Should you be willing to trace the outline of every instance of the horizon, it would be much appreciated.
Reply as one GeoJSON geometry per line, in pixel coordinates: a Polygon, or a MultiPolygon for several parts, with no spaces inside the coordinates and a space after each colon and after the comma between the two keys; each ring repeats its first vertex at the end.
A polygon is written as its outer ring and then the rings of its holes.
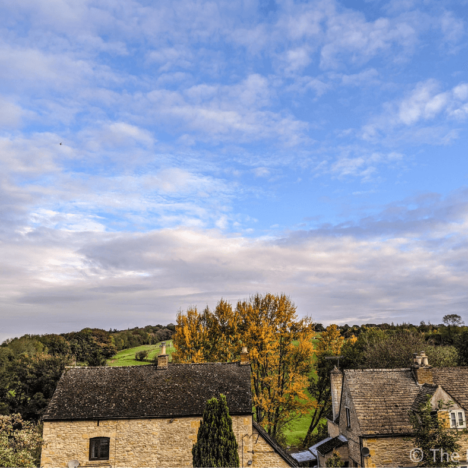
{"type": "Polygon", "coordinates": [[[287,294],[297,306],[298,314],[324,324],[438,321],[446,314],[463,314],[468,307],[468,139],[467,0],[357,0],[248,0],[228,2],[201,0],[161,1],[156,5],[146,0],[114,1],[26,0],[0,4],[4,24],[0,32],[0,274],[1,342],[14,335],[56,333],[85,328],[128,328],[129,324],[170,323],[178,312],[191,306],[212,307],[222,298],[234,303],[257,293],[287,294]]]}

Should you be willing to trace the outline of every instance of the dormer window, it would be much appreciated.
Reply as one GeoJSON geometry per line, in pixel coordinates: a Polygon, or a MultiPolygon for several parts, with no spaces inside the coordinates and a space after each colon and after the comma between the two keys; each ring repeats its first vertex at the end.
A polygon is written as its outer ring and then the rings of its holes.
{"type": "Polygon", "coordinates": [[[464,411],[460,410],[453,410],[451,411],[450,412],[450,427],[453,428],[466,428],[466,422],[465,418],[464,411]]]}
{"type": "Polygon", "coordinates": [[[105,437],[98,437],[90,439],[90,449],[89,460],[109,460],[109,438],[105,437]]]}

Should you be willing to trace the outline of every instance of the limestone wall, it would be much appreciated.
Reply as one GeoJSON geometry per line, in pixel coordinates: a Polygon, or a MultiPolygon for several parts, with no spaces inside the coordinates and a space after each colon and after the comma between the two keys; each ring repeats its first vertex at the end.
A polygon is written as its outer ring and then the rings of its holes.
{"type": "MultiPolygon", "coordinates": [[[[46,468],[65,467],[70,460],[78,460],[81,466],[120,467],[192,467],[192,461],[191,449],[196,440],[201,418],[176,418],[171,423],[169,419],[148,419],[100,421],[84,421],[44,422],[44,446],[42,452],[41,466],[46,468]],[[89,461],[89,440],[95,437],[110,437],[110,456],[108,461],[89,461]]],[[[242,436],[247,435],[244,439],[244,467],[252,456],[252,416],[248,416],[232,416],[234,430],[239,446],[239,458],[242,465],[242,436]]],[[[252,466],[288,466],[279,464],[257,465],[252,466]]]]}
{"type": "Polygon", "coordinates": [[[370,457],[364,459],[364,466],[369,468],[391,466],[404,466],[408,467],[418,465],[410,459],[410,451],[415,447],[412,439],[405,437],[385,437],[383,438],[373,438],[363,439],[363,447],[369,448],[370,452],[370,457]]]}
{"type": "Polygon", "coordinates": [[[253,429],[252,446],[253,451],[252,458],[246,458],[246,453],[244,456],[244,466],[247,466],[247,460],[253,459],[252,466],[256,468],[265,467],[289,467],[285,460],[276,452],[255,429],[253,429]]]}
{"type": "Polygon", "coordinates": [[[334,454],[334,452],[337,452],[343,462],[347,462],[349,458],[348,447],[347,445],[344,446],[340,447],[329,453],[324,456],[322,456],[319,452],[318,457],[318,466],[320,467],[324,467],[328,466],[326,464],[329,458],[331,458],[334,454]]]}
{"type": "MultiPolygon", "coordinates": [[[[365,467],[371,468],[375,467],[396,466],[417,466],[417,463],[412,461],[410,457],[410,452],[414,447],[414,441],[408,437],[386,437],[382,438],[373,438],[363,439],[363,447],[368,447],[370,451],[370,457],[365,459],[365,467]]],[[[460,447],[459,456],[459,460],[462,465],[468,463],[468,434],[463,432],[459,441],[460,447]]],[[[440,456],[437,452],[436,457],[440,456]]]]}
{"type": "Polygon", "coordinates": [[[353,401],[346,383],[343,389],[340,411],[339,427],[340,433],[344,435],[348,440],[348,446],[349,456],[358,466],[361,462],[360,443],[360,438],[361,432],[353,401]],[[351,427],[347,428],[346,412],[347,407],[350,411],[351,427]]]}
{"type": "Polygon", "coordinates": [[[333,438],[339,436],[340,434],[340,429],[338,425],[329,420],[327,420],[327,427],[329,436],[333,438]]]}

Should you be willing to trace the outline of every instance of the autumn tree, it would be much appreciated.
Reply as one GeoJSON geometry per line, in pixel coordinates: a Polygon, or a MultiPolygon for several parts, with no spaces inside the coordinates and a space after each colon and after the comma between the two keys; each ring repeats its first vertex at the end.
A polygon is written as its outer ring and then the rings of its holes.
{"type": "Polygon", "coordinates": [[[295,306],[286,295],[277,296],[269,294],[263,296],[257,294],[248,301],[240,301],[234,310],[226,301],[221,300],[213,313],[207,309],[201,314],[194,308],[189,309],[186,314],[179,313],[174,341],[176,351],[172,358],[177,362],[211,362],[222,361],[227,362],[238,360],[242,346],[248,347],[252,373],[252,389],[256,418],[265,428],[270,435],[278,437],[292,419],[309,411],[312,403],[305,391],[312,366],[314,329],[310,319],[298,319],[295,306]]]}
{"type": "Polygon", "coordinates": [[[241,345],[238,332],[239,320],[238,314],[234,311],[231,305],[222,299],[212,313],[208,307],[200,314],[196,308],[189,308],[185,314],[178,312],[176,332],[173,338],[176,351],[172,355],[173,361],[181,363],[188,362],[227,362],[235,360],[239,355],[241,345]]]}
{"type": "Polygon", "coordinates": [[[337,325],[334,324],[327,327],[325,331],[321,333],[315,351],[318,356],[323,354],[334,355],[341,355],[341,349],[343,345],[345,340],[338,329],[337,325]]]}
{"type": "Polygon", "coordinates": [[[312,339],[315,334],[311,320],[307,318],[298,320],[295,306],[287,296],[267,294],[263,296],[257,294],[248,301],[239,302],[236,309],[240,319],[239,331],[242,342],[249,350],[252,372],[252,387],[256,418],[273,437],[278,437],[289,422],[297,416],[306,414],[310,411],[312,403],[305,391],[307,387],[309,374],[312,369],[313,346],[312,339]]]}
{"type": "MultiPolygon", "coordinates": [[[[331,398],[330,373],[336,362],[326,358],[331,356],[340,355],[345,340],[341,335],[336,325],[330,325],[320,334],[315,350],[316,356],[315,369],[317,374],[309,376],[309,381],[308,390],[313,400],[313,407],[312,418],[305,436],[302,445],[306,447],[312,445],[315,431],[325,416],[330,412],[332,403],[331,398]]],[[[357,339],[353,336],[348,341],[354,342],[357,339]]]]}

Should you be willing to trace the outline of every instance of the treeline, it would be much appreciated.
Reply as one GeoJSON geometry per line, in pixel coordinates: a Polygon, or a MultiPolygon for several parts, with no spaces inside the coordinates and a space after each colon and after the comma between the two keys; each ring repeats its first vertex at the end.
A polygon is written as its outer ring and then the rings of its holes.
{"type": "MultiPolygon", "coordinates": [[[[352,336],[359,337],[362,333],[366,333],[370,330],[381,330],[386,336],[403,332],[415,333],[424,335],[425,339],[435,345],[453,345],[457,341],[461,339],[461,334],[468,332],[468,327],[464,325],[462,318],[458,315],[454,314],[450,314],[443,317],[443,323],[437,324],[426,323],[422,320],[419,325],[414,325],[410,323],[395,324],[393,323],[372,324],[352,325],[345,324],[337,327],[343,337],[348,338],[352,336]]],[[[320,323],[315,323],[315,332],[322,332],[326,328],[320,323]]]]}
{"type": "Polygon", "coordinates": [[[73,364],[95,366],[106,365],[106,361],[120,350],[171,339],[176,327],[172,323],[166,326],[158,325],[119,331],[86,328],[81,331],[61,334],[27,335],[17,338],[5,340],[0,346],[0,414],[20,414],[25,420],[38,420],[45,410],[65,367],[73,364]]]}

